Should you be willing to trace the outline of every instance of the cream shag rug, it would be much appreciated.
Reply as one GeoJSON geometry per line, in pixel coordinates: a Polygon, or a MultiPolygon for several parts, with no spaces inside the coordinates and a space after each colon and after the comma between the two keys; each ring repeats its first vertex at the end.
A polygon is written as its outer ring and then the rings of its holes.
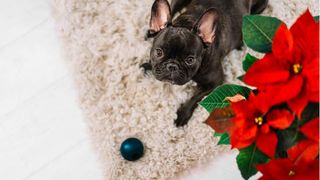
{"type": "MultiPolygon", "coordinates": [[[[98,153],[106,179],[116,180],[141,179],[169,179],[197,164],[210,160],[224,151],[228,151],[229,147],[216,146],[217,139],[213,137],[211,129],[202,122],[207,118],[208,114],[203,108],[198,107],[188,125],[179,129],[174,126],[173,121],[176,117],[176,111],[180,104],[190,97],[196,84],[190,83],[184,86],[177,86],[157,81],[151,76],[145,77],[138,65],[147,61],[151,42],[143,39],[148,26],[150,11],[153,0],[52,0],[52,9],[67,58],[79,91],[80,103],[85,115],[94,146],[98,153]],[[145,144],[145,155],[139,160],[135,162],[124,161],[120,154],[119,149],[121,142],[129,137],[137,137],[145,144]]],[[[317,0],[270,0],[269,6],[264,14],[278,17],[291,25],[296,18],[309,7],[313,14],[319,14],[317,0]]],[[[242,74],[241,62],[246,50],[241,51],[234,51],[224,60],[224,66],[226,77],[226,82],[237,82],[236,77],[242,74]]]]}

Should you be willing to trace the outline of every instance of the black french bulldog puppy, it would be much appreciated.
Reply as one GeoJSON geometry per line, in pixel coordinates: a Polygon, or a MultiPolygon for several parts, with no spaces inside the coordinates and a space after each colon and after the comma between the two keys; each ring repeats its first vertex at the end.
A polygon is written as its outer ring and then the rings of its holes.
{"type": "Polygon", "coordinates": [[[156,79],[163,81],[167,81],[177,85],[182,85],[192,80],[197,83],[197,90],[193,97],[180,106],[177,112],[177,118],[175,121],[176,126],[182,126],[186,124],[191,117],[194,110],[197,106],[197,103],[217,86],[222,84],[224,80],[224,75],[221,62],[226,55],[232,50],[237,48],[240,49],[242,45],[242,16],[250,14],[256,14],[262,12],[267,5],[268,0],[172,0],[171,8],[167,0],[155,0],[151,10],[150,28],[147,35],[149,37],[154,37],[153,45],[150,54],[150,62],[140,65],[146,70],[151,70],[156,79]],[[187,10],[172,21],[173,16],[185,6],[187,10]]]}

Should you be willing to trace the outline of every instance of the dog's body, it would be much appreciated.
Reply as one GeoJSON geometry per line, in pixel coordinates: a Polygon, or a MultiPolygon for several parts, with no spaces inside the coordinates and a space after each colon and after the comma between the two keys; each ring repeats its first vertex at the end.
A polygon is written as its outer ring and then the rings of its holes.
{"type": "Polygon", "coordinates": [[[241,29],[243,16],[251,13],[260,13],[266,6],[268,0],[173,0],[170,7],[167,0],[156,0],[152,7],[152,11],[149,34],[155,36],[150,55],[150,62],[143,65],[144,69],[151,70],[157,79],[163,81],[169,81],[175,84],[182,85],[191,80],[197,82],[197,91],[193,97],[182,105],[177,112],[178,117],[175,121],[177,126],[182,126],[186,124],[190,118],[199,101],[217,86],[223,83],[224,77],[221,61],[231,50],[242,47],[242,34],[241,29]],[[172,17],[185,6],[187,7],[185,12],[172,21],[172,17]]]}

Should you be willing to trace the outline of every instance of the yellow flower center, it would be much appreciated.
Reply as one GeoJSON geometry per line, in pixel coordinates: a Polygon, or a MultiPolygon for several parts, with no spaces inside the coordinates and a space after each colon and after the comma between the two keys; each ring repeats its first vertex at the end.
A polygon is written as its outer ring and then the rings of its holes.
{"type": "Polygon", "coordinates": [[[262,117],[259,117],[255,118],[255,120],[256,124],[261,125],[262,125],[263,121],[263,118],[262,117]]]}
{"type": "Polygon", "coordinates": [[[292,170],[290,170],[288,174],[290,176],[294,176],[295,174],[296,173],[292,170]]]}
{"type": "Polygon", "coordinates": [[[302,70],[302,66],[299,64],[295,64],[292,66],[293,70],[293,71],[295,74],[299,74],[301,71],[302,70]]]}

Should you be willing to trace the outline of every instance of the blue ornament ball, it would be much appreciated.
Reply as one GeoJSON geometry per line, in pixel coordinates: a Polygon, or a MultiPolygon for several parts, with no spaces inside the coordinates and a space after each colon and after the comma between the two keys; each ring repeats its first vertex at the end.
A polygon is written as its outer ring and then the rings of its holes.
{"type": "Polygon", "coordinates": [[[144,147],[142,143],[139,139],[135,138],[128,138],[121,144],[120,151],[123,158],[129,161],[135,161],[142,157],[144,152],[144,147]]]}

